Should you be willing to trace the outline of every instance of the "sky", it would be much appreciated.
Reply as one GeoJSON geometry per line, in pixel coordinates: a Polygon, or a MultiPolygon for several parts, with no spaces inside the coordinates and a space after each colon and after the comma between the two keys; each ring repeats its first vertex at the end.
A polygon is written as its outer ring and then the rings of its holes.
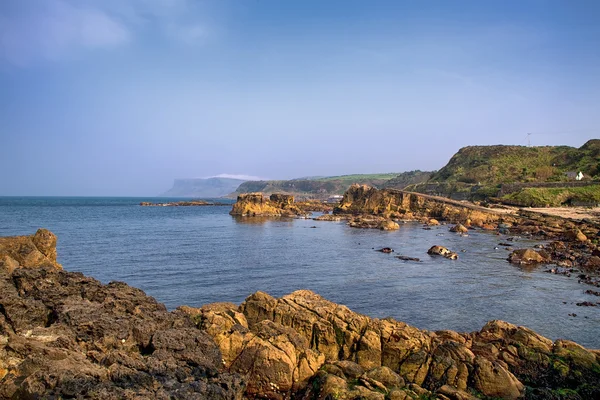
{"type": "Polygon", "coordinates": [[[589,138],[600,138],[600,2],[593,0],[563,1],[470,1],[236,0],[2,0],[0,4],[0,195],[152,196],[168,190],[174,179],[216,176],[221,174],[276,179],[331,175],[441,169],[459,148],[469,145],[516,144],[582,146],[589,138]]]}

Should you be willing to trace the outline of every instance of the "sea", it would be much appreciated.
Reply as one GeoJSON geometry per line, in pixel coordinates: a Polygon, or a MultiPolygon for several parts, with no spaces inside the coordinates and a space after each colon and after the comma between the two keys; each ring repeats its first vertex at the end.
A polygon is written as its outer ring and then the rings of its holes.
{"type": "Polygon", "coordinates": [[[520,237],[478,230],[472,231],[466,236],[450,233],[446,224],[426,230],[423,225],[413,222],[405,223],[396,231],[349,228],[346,223],[295,219],[240,218],[229,216],[231,206],[171,207],[141,207],[141,201],[162,202],[184,200],[174,198],[75,197],[0,197],[0,236],[30,235],[43,226],[58,235],[58,260],[67,271],[81,272],[102,282],[121,281],[142,289],[172,310],[181,305],[197,307],[214,302],[231,302],[239,304],[253,292],[262,291],[274,296],[281,296],[300,289],[309,289],[336,303],[344,304],[354,311],[378,318],[392,317],[421,329],[436,330],[448,329],[464,332],[479,330],[489,320],[499,319],[528,327],[549,338],[573,340],[589,348],[600,348],[600,307],[580,307],[575,303],[599,299],[584,292],[589,286],[578,283],[576,276],[569,277],[547,273],[548,266],[524,268],[507,263],[508,250],[499,244],[510,240],[516,249],[545,243],[520,237]],[[432,245],[444,246],[460,254],[457,261],[426,255],[432,245]],[[399,260],[397,255],[419,258],[420,262],[399,260]],[[376,250],[388,246],[395,251],[389,255],[376,250]]]}

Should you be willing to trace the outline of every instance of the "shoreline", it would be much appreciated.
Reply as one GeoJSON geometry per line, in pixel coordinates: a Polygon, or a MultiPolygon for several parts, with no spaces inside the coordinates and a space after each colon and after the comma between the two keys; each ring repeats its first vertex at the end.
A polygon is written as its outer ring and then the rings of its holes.
{"type": "Polygon", "coordinates": [[[600,393],[600,350],[590,350],[568,340],[550,340],[527,328],[496,320],[490,321],[477,331],[462,333],[447,330],[433,331],[422,330],[390,318],[378,319],[354,312],[344,305],[331,302],[311,291],[302,289],[278,298],[257,291],[239,305],[231,303],[213,303],[197,308],[182,305],[172,312],[140,290],[118,281],[105,285],[80,273],[64,271],[56,261],[56,238],[50,231],[40,230],[33,236],[0,238],[0,250],[4,254],[0,274],[0,397],[63,396],[100,398],[169,397],[177,393],[214,399],[264,398],[278,400],[291,397],[324,399],[336,395],[345,398],[391,399],[424,396],[442,399],[479,398],[478,394],[509,399],[525,397],[549,398],[568,390],[584,398],[592,398],[600,393]],[[6,265],[7,255],[20,264],[6,265]],[[30,250],[26,257],[21,250],[25,244],[30,250]]]}

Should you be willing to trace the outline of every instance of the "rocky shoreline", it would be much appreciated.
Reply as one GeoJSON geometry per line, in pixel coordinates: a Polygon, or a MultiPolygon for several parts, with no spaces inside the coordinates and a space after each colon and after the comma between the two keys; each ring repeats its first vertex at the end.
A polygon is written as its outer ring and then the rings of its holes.
{"type": "MultiPolygon", "coordinates": [[[[548,268],[547,272],[578,278],[581,283],[600,287],[600,221],[588,219],[578,220],[560,217],[524,209],[484,207],[471,203],[392,189],[378,189],[364,185],[354,184],[346,191],[340,204],[334,207],[332,214],[326,213],[313,219],[317,221],[346,221],[349,227],[386,230],[398,230],[403,222],[416,221],[423,223],[425,229],[435,225],[452,224],[450,231],[465,236],[472,231],[483,230],[493,232],[510,240],[515,237],[527,237],[551,242],[540,249],[514,249],[509,245],[504,247],[514,250],[508,258],[510,262],[521,265],[556,264],[557,268],[548,268]]],[[[311,209],[300,202],[295,202],[292,195],[274,194],[268,199],[258,192],[239,196],[231,211],[232,215],[251,217],[306,217],[311,209]]],[[[449,252],[449,258],[457,258],[456,253],[449,252]]]]}
{"type": "Polygon", "coordinates": [[[23,399],[37,398],[168,399],[378,399],[459,399],[492,398],[591,399],[600,397],[600,351],[587,349],[568,340],[551,341],[526,328],[492,320],[478,332],[424,331],[392,319],[375,319],[354,312],[344,307],[303,289],[277,299],[259,291],[240,304],[216,303],[197,308],[182,306],[172,312],[139,290],[117,281],[106,285],[81,274],[64,271],[56,261],[56,237],[45,229],[31,236],[0,238],[0,398],[23,399]]]}

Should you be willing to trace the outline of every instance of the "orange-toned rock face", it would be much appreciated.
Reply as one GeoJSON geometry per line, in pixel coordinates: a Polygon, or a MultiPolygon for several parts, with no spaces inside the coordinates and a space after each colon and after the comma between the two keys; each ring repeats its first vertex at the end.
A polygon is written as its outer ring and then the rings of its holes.
{"type": "Polygon", "coordinates": [[[464,223],[468,221],[476,221],[479,225],[496,222],[501,219],[510,220],[511,218],[471,205],[463,204],[447,199],[442,199],[420,194],[405,192],[393,189],[378,189],[365,185],[353,184],[347,190],[339,206],[334,209],[335,214],[371,214],[385,217],[416,218],[432,218],[464,223]]]}
{"type": "Polygon", "coordinates": [[[11,271],[19,267],[26,268],[49,267],[57,269],[62,269],[61,265],[57,263],[57,254],[56,250],[57,238],[53,233],[46,229],[39,229],[34,235],[26,236],[4,237],[0,238],[0,268],[6,268],[11,271]]]}
{"type": "Polygon", "coordinates": [[[584,387],[588,399],[600,390],[600,360],[595,353],[572,342],[561,340],[554,343],[529,329],[498,320],[489,322],[478,332],[463,334],[451,331],[428,332],[389,318],[379,320],[356,313],[344,306],[331,302],[308,290],[300,290],[277,299],[261,291],[251,295],[238,307],[222,303],[204,307],[188,314],[201,316],[197,321],[199,328],[210,334],[220,346],[229,371],[240,373],[249,378],[247,394],[250,398],[285,399],[298,390],[306,397],[323,400],[329,398],[364,398],[373,399],[436,398],[441,394],[457,399],[475,399],[471,393],[476,392],[491,398],[518,399],[524,395],[524,381],[534,390],[559,390],[563,388],[584,387]]]}
{"type": "Polygon", "coordinates": [[[239,195],[236,202],[233,206],[230,214],[236,216],[248,216],[252,217],[256,216],[275,217],[279,216],[288,217],[293,217],[306,214],[294,204],[294,197],[290,195],[280,194],[272,194],[269,199],[265,198],[262,193],[248,193],[239,195]]]}

